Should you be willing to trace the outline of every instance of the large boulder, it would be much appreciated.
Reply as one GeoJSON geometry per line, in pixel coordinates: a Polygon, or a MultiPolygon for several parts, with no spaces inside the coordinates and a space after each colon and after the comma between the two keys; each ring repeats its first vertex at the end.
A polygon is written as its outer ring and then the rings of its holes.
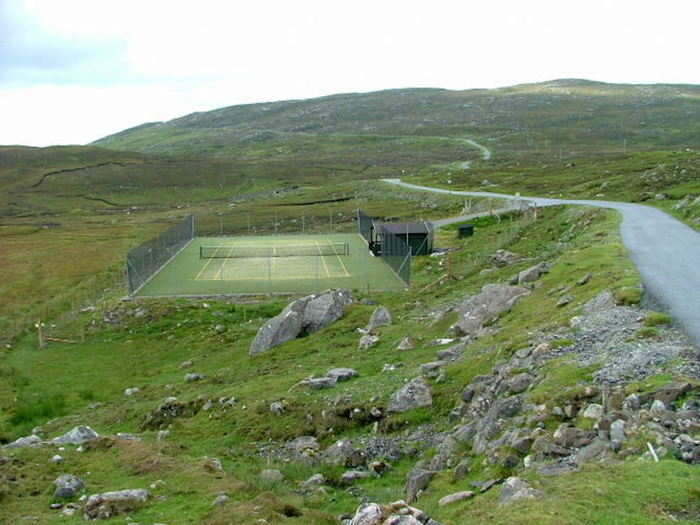
{"type": "Polygon", "coordinates": [[[416,377],[392,395],[387,408],[388,412],[404,412],[415,408],[432,406],[432,397],[430,387],[423,377],[416,377]]]}
{"type": "Polygon", "coordinates": [[[453,325],[452,329],[459,336],[477,335],[484,326],[495,321],[504,312],[509,311],[518,300],[531,292],[527,289],[522,287],[499,284],[486,284],[479,293],[471,297],[459,306],[456,310],[461,314],[461,319],[453,325]]]}
{"type": "Polygon", "coordinates": [[[150,494],[147,490],[141,489],[130,489],[91,495],[86,502],[84,515],[86,519],[106,519],[124,513],[128,513],[137,509],[145,503],[150,498],[150,494]]]}
{"type": "Polygon", "coordinates": [[[249,355],[257,355],[283,343],[301,336],[315,332],[335,322],[343,315],[345,306],[352,302],[352,296],[348,290],[330,290],[325,292],[304,297],[292,302],[278,315],[267,321],[259,330],[250,347],[249,355]]]}

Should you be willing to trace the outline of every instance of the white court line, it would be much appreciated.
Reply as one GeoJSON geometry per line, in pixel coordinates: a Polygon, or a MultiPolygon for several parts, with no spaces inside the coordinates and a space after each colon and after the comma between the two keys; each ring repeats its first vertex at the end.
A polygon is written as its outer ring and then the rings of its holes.
{"type": "Polygon", "coordinates": [[[199,278],[201,277],[201,276],[207,268],[210,263],[214,260],[217,253],[220,248],[218,246],[213,255],[214,255],[204,266],[197,275],[195,279],[196,280],[203,280],[199,278]]]}
{"type": "Polygon", "coordinates": [[[320,244],[316,241],[315,241],[319,254],[319,256],[322,260],[323,265],[325,269],[327,276],[327,278],[330,278],[330,274],[325,258],[322,254],[322,252],[320,244]]]}

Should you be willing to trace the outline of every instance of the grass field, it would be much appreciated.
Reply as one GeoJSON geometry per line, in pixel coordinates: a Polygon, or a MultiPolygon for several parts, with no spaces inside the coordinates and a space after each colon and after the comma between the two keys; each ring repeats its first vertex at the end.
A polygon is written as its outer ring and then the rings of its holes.
{"type": "Polygon", "coordinates": [[[376,291],[403,290],[406,286],[382,260],[371,255],[363,238],[356,234],[296,234],[292,235],[221,237],[197,237],[136,294],[141,297],[158,296],[185,296],[231,294],[254,294],[312,292],[332,288],[344,288],[376,291]],[[273,257],[232,257],[237,251],[267,249],[274,253],[273,257]],[[314,253],[313,256],[278,256],[291,247],[300,247],[304,253],[314,253]],[[349,246],[347,255],[341,253],[345,250],[333,249],[331,255],[315,255],[345,243],[349,246]],[[200,247],[204,247],[212,256],[205,258],[200,258],[200,247]]]}

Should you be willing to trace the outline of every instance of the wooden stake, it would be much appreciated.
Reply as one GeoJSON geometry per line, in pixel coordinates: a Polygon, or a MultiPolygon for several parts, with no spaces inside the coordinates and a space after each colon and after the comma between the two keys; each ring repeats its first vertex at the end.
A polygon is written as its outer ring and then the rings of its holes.
{"type": "Polygon", "coordinates": [[[43,325],[41,321],[40,320],[36,323],[38,339],[38,343],[39,349],[44,349],[46,346],[46,341],[43,334],[43,325]]]}

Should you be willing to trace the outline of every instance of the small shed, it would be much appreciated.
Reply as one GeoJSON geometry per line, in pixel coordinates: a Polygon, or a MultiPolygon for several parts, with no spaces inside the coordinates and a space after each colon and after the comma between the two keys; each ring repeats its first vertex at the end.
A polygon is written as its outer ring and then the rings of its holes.
{"type": "Polygon", "coordinates": [[[433,229],[430,223],[424,221],[420,222],[390,223],[380,223],[383,228],[406,243],[411,249],[412,255],[426,255],[431,253],[433,249],[433,229]]]}
{"type": "Polygon", "coordinates": [[[460,225],[458,228],[458,238],[464,238],[472,236],[474,233],[474,225],[472,224],[463,224],[465,225],[460,225]]]}

